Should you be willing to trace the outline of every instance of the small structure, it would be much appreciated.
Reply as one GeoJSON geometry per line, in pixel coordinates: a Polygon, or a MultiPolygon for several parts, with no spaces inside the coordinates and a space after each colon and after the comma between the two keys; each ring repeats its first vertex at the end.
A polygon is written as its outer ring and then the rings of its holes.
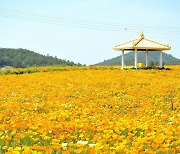
{"type": "Polygon", "coordinates": [[[120,44],[116,44],[113,48],[115,50],[121,50],[122,52],[122,69],[124,69],[124,51],[135,51],[135,66],[136,70],[138,68],[137,64],[138,60],[138,51],[146,51],[146,67],[148,67],[148,61],[149,51],[160,51],[159,65],[161,69],[162,67],[162,51],[165,50],[169,50],[172,48],[169,45],[157,42],[158,41],[151,40],[145,37],[143,32],[141,32],[139,38],[132,40],[120,44]]]}

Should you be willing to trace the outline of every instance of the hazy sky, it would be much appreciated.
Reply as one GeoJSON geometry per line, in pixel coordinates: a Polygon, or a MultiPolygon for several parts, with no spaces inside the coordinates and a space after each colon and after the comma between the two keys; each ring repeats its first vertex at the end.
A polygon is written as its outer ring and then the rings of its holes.
{"type": "Polygon", "coordinates": [[[24,48],[46,55],[48,54],[60,58],[70,60],[84,64],[92,64],[111,58],[115,57],[121,54],[120,50],[115,52],[112,48],[115,44],[139,37],[140,30],[143,30],[146,37],[168,44],[172,47],[172,50],[167,52],[180,59],[180,0],[0,0],[0,47],[17,48],[24,48]]]}

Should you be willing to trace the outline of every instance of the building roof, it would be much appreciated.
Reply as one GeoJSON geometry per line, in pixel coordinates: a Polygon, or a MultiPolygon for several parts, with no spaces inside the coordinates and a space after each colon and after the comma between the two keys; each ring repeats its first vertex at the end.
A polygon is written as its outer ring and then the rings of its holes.
{"type": "Polygon", "coordinates": [[[148,50],[153,51],[166,50],[170,50],[171,48],[168,44],[164,44],[147,38],[146,39],[143,32],[141,32],[140,35],[140,37],[133,40],[128,41],[123,43],[117,44],[112,48],[115,50],[136,50],[134,49],[141,50],[148,50]]]}

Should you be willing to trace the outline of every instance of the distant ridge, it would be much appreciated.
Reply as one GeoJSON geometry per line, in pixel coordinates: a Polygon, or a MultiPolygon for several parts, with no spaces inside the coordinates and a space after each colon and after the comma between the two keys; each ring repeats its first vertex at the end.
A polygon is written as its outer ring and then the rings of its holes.
{"type": "Polygon", "coordinates": [[[68,66],[76,65],[81,65],[79,64],[75,64],[75,63],[68,60],[65,60],[59,59],[55,57],[42,55],[38,53],[25,49],[16,49],[4,48],[0,48],[0,66],[1,68],[6,66],[17,67],[23,67],[36,66],[40,66],[57,65],[70,65],[68,66]]]}
{"type": "MultiPolygon", "coordinates": [[[[174,57],[170,54],[167,54],[163,52],[163,64],[168,65],[173,65],[180,64],[180,59],[174,57]]],[[[105,61],[95,64],[96,65],[121,65],[121,56],[120,56],[107,60],[103,60],[105,61]]],[[[149,52],[149,62],[150,64],[154,63],[155,64],[159,62],[159,52],[153,51],[154,52],[149,52]]],[[[134,52],[130,52],[126,54],[125,55],[125,65],[134,65],[134,52]]],[[[138,62],[145,63],[145,52],[138,52],[138,62]]]]}

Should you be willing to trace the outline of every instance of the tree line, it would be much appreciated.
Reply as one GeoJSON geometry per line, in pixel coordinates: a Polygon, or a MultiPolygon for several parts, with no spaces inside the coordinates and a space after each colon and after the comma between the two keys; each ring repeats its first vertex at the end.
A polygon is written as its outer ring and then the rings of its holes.
{"type": "Polygon", "coordinates": [[[57,65],[67,65],[71,66],[76,65],[80,65],[82,64],[77,64],[71,61],[67,60],[60,59],[56,57],[54,57],[47,55],[48,56],[42,55],[41,54],[25,49],[20,49],[22,48],[16,49],[4,48],[0,48],[0,67],[11,66],[11,67],[20,68],[18,67],[23,68],[33,66],[40,66],[57,65]]]}

